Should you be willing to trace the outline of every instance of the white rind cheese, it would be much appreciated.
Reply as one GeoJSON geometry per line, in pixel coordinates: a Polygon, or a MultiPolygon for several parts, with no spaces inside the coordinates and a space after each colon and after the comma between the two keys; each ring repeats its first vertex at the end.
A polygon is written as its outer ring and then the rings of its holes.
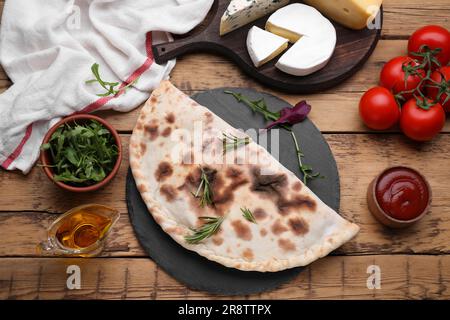
{"type": "Polygon", "coordinates": [[[249,54],[255,67],[259,67],[268,62],[277,56],[285,50],[288,46],[288,39],[279,36],[264,30],[254,25],[249,31],[247,38],[247,46],[249,54]]]}
{"type": "Polygon", "coordinates": [[[221,19],[220,30],[220,36],[224,35],[245,25],[262,17],[288,4],[290,0],[232,0],[221,19]]]}
{"type": "Polygon", "coordinates": [[[336,31],[332,23],[313,7],[298,3],[295,3],[280,9],[271,15],[266,25],[267,30],[280,36],[286,38],[295,43],[279,60],[276,65],[278,69],[286,73],[297,76],[305,76],[313,73],[321,69],[328,63],[334,52],[337,40],[336,31]]]}
{"type": "Polygon", "coordinates": [[[317,41],[311,38],[303,37],[290,49],[280,58],[276,65],[278,69],[286,73],[297,76],[306,76],[318,71],[326,66],[333,55],[336,39],[331,37],[322,41],[317,41]]]}
{"type": "Polygon", "coordinates": [[[349,28],[359,30],[365,28],[375,17],[378,13],[382,4],[383,0],[304,0],[306,4],[312,5],[328,17],[349,28]]]}

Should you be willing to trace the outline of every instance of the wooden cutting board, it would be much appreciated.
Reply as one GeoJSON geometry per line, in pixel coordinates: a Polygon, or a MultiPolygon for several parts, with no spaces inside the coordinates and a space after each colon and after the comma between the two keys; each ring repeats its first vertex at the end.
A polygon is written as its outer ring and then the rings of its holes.
{"type": "MultiPolygon", "coordinates": [[[[246,40],[249,29],[254,25],[264,28],[268,15],[256,21],[223,36],[219,36],[220,21],[222,16],[231,0],[215,0],[211,9],[204,22],[188,34],[176,38],[174,42],[158,44],[153,47],[155,61],[159,64],[188,53],[197,52],[214,52],[225,56],[232,60],[246,73],[267,86],[293,93],[312,93],[322,91],[336,86],[359,70],[371,55],[380,37],[383,19],[383,8],[376,19],[379,23],[378,29],[350,30],[334,22],[337,32],[337,44],[335,52],[328,65],[316,73],[303,77],[292,76],[277,69],[275,65],[277,58],[259,68],[254,67],[246,47],[246,40]]],[[[294,3],[303,1],[290,1],[294,3]]]]}

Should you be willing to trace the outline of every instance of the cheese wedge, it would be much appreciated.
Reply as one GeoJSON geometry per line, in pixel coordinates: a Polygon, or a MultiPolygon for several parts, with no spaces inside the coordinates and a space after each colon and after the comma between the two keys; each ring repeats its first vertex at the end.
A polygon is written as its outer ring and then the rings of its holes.
{"type": "Polygon", "coordinates": [[[349,28],[359,30],[364,28],[375,18],[379,11],[382,4],[383,0],[309,0],[305,0],[304,2],[316,8],[328,17],[349,28]]]}
{"type": "Polygon", "coordinates": [[[326,18],[315,8],[299,3],[295,3],[280,9],[271,15],[266,24],[266,30],[280,36],[288,39],[295,44],[280,58],[276,65],[277,68],[286,73],[297,76],[306,76],[319,70],[325,66],[333,55],[337,40],[336,31],[331,22],[326,18]]]}
{"type": "Polygon", "coordinates": [[[288,40],[284,38],[264,30],[254,25],[249,31],[247,38],[247,46],[249,54],[253,63],[254,63],[255,67],[259,67],[263,65],[279,55],[288,47],[288,40]]]}
{"type": "Polygon", "coordinates": [[[224,35],[243,26],[264,16],[288,4],[290,0],[232,0],[221,19],[220,28],[220,36],[224,35]]]}

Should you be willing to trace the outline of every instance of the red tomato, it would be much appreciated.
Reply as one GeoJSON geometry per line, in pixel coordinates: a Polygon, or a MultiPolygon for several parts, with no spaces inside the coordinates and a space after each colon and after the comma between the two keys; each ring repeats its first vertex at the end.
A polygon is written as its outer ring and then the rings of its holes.
{"type": "Polygon", "coordinates": [[[366,92],[362,97],[359,106],[360,117],[368,128],[376,130],[385,130],[397,123],[400,117],[400,110],[393,94],[388,89],[381,87],[374,87],[366,92]]]}
{"type": "MultiPolygon", "coordinates": [[[[380,85],[390,90],[395,94],[405,91],[413,90],[419,86],[421,79],[420,75],[408,75],[405,86],[405,73],[404,68],[412,68],[417,66],[420,64],[415,60],[406,56],[401,56],[393,59],[386,63],[383,68],[381,72],[380,79],[380,85]]],[[[408,93],[403,95],[406,100],[410,99],[413,95],[413,93],[408,93]]],[[[417,71],[423,76],[425,75],[425,72],[421,69],[417,71]]]]}
{"type": "Polygon", "coordinates": [[[421,47],[425,45],[431,49],[435,49],[439,48],[442,50],[437,56],[437,58],[441,64],[441,66],[446,66],[450,61],[450,32],[446,29],[439,26],[429,25],[419,29],[410,37],[408,45],[408,51],[411,57],[415,58],[421,61],[420,57],[417,57],[412,54],[412,52],[422,52],[421,47]]]}
{"type": "MultiPolygon", "coordinates": [[[[446,112],[450,112],[450,66],[442,67],[432,73],[431,78],[434,81],[441,84],[441,89],[442,87],[443,92],[440,97],[439,101],[442,106],[446,112]],[[447,100],[447,102],[444,101],[447,100]]],[[[431,99],[437,100],[438,96],[440,92],[440,88],[434,87],[430,87],[437,84],[429,82],[427,90],[428,97],[433,98],[431,99]]]]}
{"type": "MultiPolygon", "coordinates": [[[[430,107],[430,109],[426,110],[418,106],[416,99],[410,99],[402,108],[400,123],[401,128],[405,135],[414,140],[419,141],[430,141],[441,131],[444,126],[446,118],[444,110],[440,104],[436,104],[430,107]]],[[[431,103],[431,100],[427,101],[431,103]]]]}

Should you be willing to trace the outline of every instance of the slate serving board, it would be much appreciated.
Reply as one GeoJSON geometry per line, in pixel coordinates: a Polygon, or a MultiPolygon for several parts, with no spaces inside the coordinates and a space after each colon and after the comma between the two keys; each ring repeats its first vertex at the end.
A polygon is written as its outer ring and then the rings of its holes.
{"type": "MultiPolygon", "coordinates": [[[[163,231],[151,216],[136,187],[131,171],[129,169],[126,186],[126,194],[128,209],[135,232],[140,243],[154,261],[171,276],[192,289],[207,291],[214,294],[231,295],[242,295],[253,294],[274,289],[291,280],[301,272],[302,268],[296,268],[274,273],[245,272],[224,267],[182,247],[163,231]]],[[[320,132],[311,121],[307,120],[293,127],[302,149],[306,153],[305,163],[313,164],[315,169],[319,171],[325,178],[310,182],[309,187],[329,206],[338,211],[340,198],[340,188],[338,171],[332,152],[320,132]]],[[[270,109],[275,111],[292,105],[272,95],[261,93],[251,89],[221,88],[194,95],[193,99],[206,107],[236,128],[245,130],[266,127],[262,115],[252,113],[250,109],[237,101],[233,96],[224,93],[225,89],[241,93],[254,100],[264,98],[270,109]]],[[[280,130],[280,147],[279,158],[281,163],[299,176],[295,151],[290,135],[285,130],[280,130]]]]}
{"type": "MultiPolygon", "coordinates": [[[[158,44],[153,46],[153,53],[156,62],[161,64],[169,60],[191,52],[214,52],[229,58],[241,68],[245,73],[264,84],[285,91],[295,93],[312,93],[326,90],[339,84],[357,72],[369,58],[376,46],[380,38],[383,21],[383,8],[377,18],[378,28],[355,30],[348,29],[332,21],[337,30],[337,44],[335,52],[327,66],[321,70],[308,76],[300,77],[289,75],[277,69],[275,64],[279,57],[259,68],[254,67],[247,50],[246,43],[247,35],[250,28],[255,25],[264,29],[268,16],[264,17],[223,36],[219,36],[220,20],[231,0],[216,0],[204,22],[188,34],[175,38],[174,42],[158,44]]],[[[299,2],[294,0],[289,3],[299,2]]]]}

